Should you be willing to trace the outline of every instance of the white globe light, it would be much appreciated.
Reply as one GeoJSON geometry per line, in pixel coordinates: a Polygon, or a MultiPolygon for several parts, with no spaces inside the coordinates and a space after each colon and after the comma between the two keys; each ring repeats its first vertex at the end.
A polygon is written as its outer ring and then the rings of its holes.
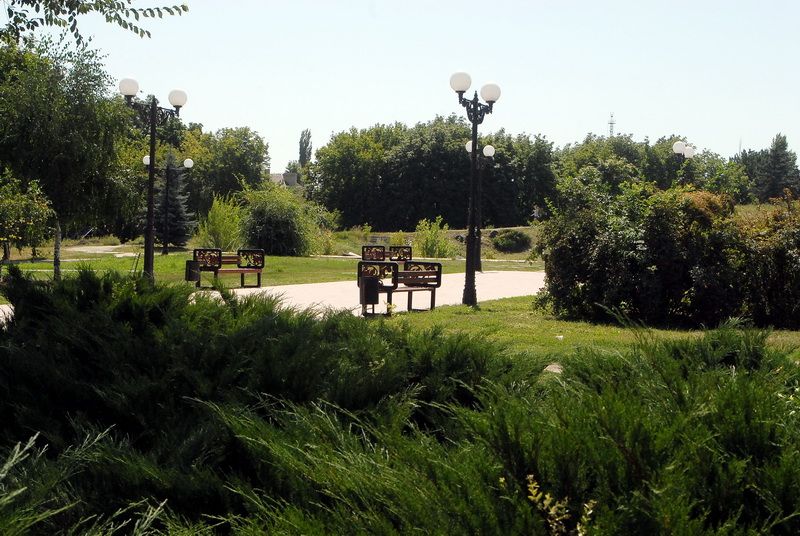
{"type": "Polygon", "coordinates": [[[467,142],[466,141],[465,147],[466,151],[471,154],[472,152],[472,142],[471,140],[467,142]]]}
{"type": "Polygon", "coordinates": [[[695,155],[695,149],[691,146],[686,146],[683,153],[685,157],[685,158],[690,159],[695,155]]]}
{"type": "Polygon", "coordinates": [[[142,158],[142,162],[144,166],[150,166],[150,157],[149,155],[146,155],[142,158]]]}
{"type": "Polygon", "coordinates": [[[169,93],[168,98],[171,105],[176,108],[180,108],[186,104],[188,98],[186,92],[182,90],[178,89],[174,89],[169,93]]]}
{"type": "Polygon", "coordinates": [[[453,90],[457,92],[464,92],[468,90],[471,85],[471,79],[470,75],[464,72],[455,72],[450,78],[450,85],[453,90]]]}
{"type": "Polygon", "coordinates": [[[483,148],[483,155],[486,157],[493,157],[495,154],[495,149],[492,145],[488,145],[483,148]]]}
{"type": "Polygon", "coordinates": [[[184,160],[183,165],[185,168],[190,169],[194,166],[194,163],[192,159],[188,158],[184,160]]]}
{"type": "Polygon", "coordinates": [[[120,81],[119,86],[119,90],[121,94],[127,97],[132,97],[136,95],[139,91],[139,87],[138,83],[135,79],[129,78],[125,78],[120,81]]]}
{"type": "Polygon", "coordinates": [[[674,153],[679,154],[683,154],[686,148],[686,144],[681,141],[677,141],[672,145],[672,149],[674,153]]]}
{"type": "Polygon", "coordinates": [[[497,84],[491,83],[483,86],[480,91],[481,98],[488,103],[493,103],[500,99],[501,92],[500,88],[497,84]]]}

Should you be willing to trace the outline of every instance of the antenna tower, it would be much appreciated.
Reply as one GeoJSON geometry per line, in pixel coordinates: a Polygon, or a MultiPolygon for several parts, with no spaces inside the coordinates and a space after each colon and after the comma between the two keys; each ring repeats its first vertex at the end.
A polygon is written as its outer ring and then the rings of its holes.
{"type": "Polygon", "coordinates": [[[616,123],[615,121],[613,111],[610,116],[610,119],[608,123],[609,125],[609,137],[614,137],[614,127],[616,123]]]}

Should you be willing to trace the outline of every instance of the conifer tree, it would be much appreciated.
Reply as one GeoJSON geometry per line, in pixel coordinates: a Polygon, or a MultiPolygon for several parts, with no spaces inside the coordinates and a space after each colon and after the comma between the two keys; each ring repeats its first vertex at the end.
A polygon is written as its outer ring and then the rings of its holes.
{"type": "Polygon", "coordinates": [[[171,154],[168,160],[168,165],[165,170],[165,176],[161,183],[156,199],[155,217],[155,226],[156,238],[163,246],[162,254],[167,254],[169,245],[178,246],[185,245],[193,232],[196,225],[193,215],[187,210],[187,196],[185,192],[183,177],[186,168],[179,168],[174,166],[171,154]]]}

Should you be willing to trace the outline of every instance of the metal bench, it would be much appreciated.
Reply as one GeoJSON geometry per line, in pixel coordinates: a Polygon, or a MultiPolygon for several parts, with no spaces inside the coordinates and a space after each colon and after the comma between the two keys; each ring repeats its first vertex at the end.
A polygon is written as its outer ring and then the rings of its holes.
{"type": "MultiPolygon", "coordinates": [[[[239,249],[236,254],[224,253],[219,249],[202,248],[193,250],[193,259],[199,263],[200,274],[204,271],[212,272],[215,279],[221,274],[231,274],[236,273],[240,274],[241,287],[245,287],[245,274],[257,274],[257,284],[249,287],[261,287],[261,276],[265,263],[265,254],[263,249],[239,249]],[[225,267],[233,265],[236,267],[225,267]]],[[[197,288],[201,286],[200,277],[196,282],[197,288]]]]}
{"type": "Polygon", "coordinates": [[[362,316],[374,315],[379,294],[384,292],[387,296],[387,315],[391,315],[393,294],[398,293],[407,293],[408,297],[407,311],[420,311],[426,309],[413,309],[413,293],[418,292],[431,292],[430,311],[435,307],[435,290],[441,286],[442,264],[435,262],[405,261],[401,271],[397,262],[389,261],[359,261],[357,272],[357,283],[360,290],[360,300],[362,307],[362,316]],[[372,305],[372,313],[367,310],[367,305],[372,305]]]}

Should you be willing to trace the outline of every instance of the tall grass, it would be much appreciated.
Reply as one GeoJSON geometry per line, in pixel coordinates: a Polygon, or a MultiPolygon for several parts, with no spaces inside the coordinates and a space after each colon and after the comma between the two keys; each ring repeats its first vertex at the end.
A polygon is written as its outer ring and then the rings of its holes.
{"type": "Polygon", "coordinates": [[[0,526],[49,533],[113,532],[277,534],[504,534],[797,533],[800,529],[800,374],[797,363],[765,345],[767,333],[730,324],[699,337],[664,341],[641,331],[633,348],[614,352],[582,348],[559,359],[563,373],[543,371],[552,355],[516,356],[482,339],[368,321],[341,313],[315,314],[287,309],[269,298],[237,299],[223,292],[221,302],[191,295],[184,287],[151,286],[144,281],[87,272],[58,284],[35,283],[15,270],[4,292],[15,307],[15,317],[0,333],[0,444],[9,452],[34,452],[13,446],[38,431],[36,455],[12,464],[20,469],[0,474],[0,526]]]}

